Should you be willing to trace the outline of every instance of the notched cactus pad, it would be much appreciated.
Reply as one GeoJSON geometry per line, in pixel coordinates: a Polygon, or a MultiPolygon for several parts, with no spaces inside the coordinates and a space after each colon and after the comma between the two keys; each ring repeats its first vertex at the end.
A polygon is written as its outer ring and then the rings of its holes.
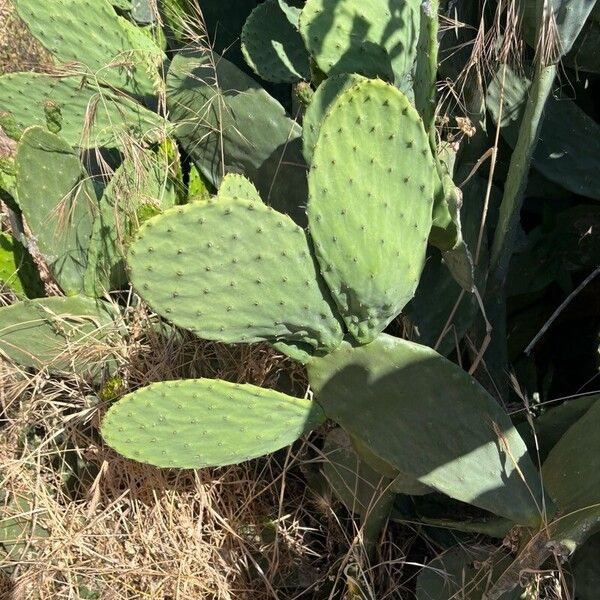
{"type": "Polygon", "coordinates": [[[522,524],[538,525],[541,520],[542,495],[539,475],[529,456],[525,445],[507,415],[477,382],[460,368],[426,347],[383,334],[366,346],[352,347],[347,341],[327,357],[311,359],[308,376],[316,398],[329,418],[333,419],[381,459],[422,483],[461,501],[469,503],[522,524]]]}
{"type": "Polygon", "coordinates": [[[368,80],[358,84],[342,94],[324,120],[314,152],[309,177],[308,219],[321,269],[349,330],[362,344],[371,341],[402,309],[413,296],[423,267],[431,219],[433,196],[433,161],[427,136],[420,118],[405,96],[392,86],[381,81],[368,80]]]}
{"type": "Polygon", "coordinates": [[[309,56],[297,28],[299,9],[292,6],[286,6],[286,11],[282,10],[280,0],[268,0],[255,8],[248,18],[243,28],[241,38],[243,55],[250,67],[264,80],[275,82],[293,82],[304,79],[310,79],[309,56]]]}
{"type": "Polygon", "coordinates": [[[322,71],[331,75],[338,73],[358,73],[370,77],[395,77],[396,83],[401,84],[411,71],[415,60],[419,34],[420,0],[347,0],[342,2],[327,0],[308,0],[301,14],[299,26],[307,48],[322,71]]]}
{"type": "Polygon", "coordinates": [[[317,348],[335,348],[342,339],[341,327],[327,300],[327,292],[321,284],[305,233],[287,217],[259,202],[219,197],[211,200],[173,208],[145,223],[130,251],[129,260],[132,281],[137,290],[154,309],[177,325],[191,330],[201,337],[232,343],[264,340],[302,342],[317,348]]]}
{"type": "Polygon", "coordinates": [[[127,395],[110,408],[102,423],[101,432],[106,442],[125,457],[162,467],[193,468],[234,464],[270,453],[288,445],[323,422],[324,417],[318,405],[310,401],[291,397],[279,392],[244,384],[235,384],[219,380],[197,379],[156,383],[127,395]]]}

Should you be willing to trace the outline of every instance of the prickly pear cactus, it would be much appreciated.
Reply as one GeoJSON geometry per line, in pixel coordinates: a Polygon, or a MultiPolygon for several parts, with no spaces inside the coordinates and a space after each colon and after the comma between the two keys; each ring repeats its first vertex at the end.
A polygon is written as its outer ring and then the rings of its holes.
{"type": "Polygon", "coordinates": [[[284,0],[268,0],[255,8],[247,19],[243,29],[241,39],[244,58],[256,74],[267,81],[280,82],[291,82],[310,79],[309,56],[297,28],[300,10],[295,7],[286,5],[286,12],[280,7],[284,0]]]}
{"type": "Polygon", "coordinates": [[[10,73],[0,77],[0,108],[11,115],[17,128],[21,130],[34,125],[46,127],[45,107],[49,101],[55,103],[60,110],[62,119],[60,134],[70,145],[83,148],[106,147],[120,146],[120,137],[129,135],[140,139],[154,140],[161,137],[166,122],[156,114],[122,95],[116,95],[109,90],[92,86],[81,77],[54,77],[38,73],[10,73]]]}
{"type": "Polygon", "coordinates": [[[53,55],[59,62],[74,64],[73,70],[81,75],[140,97],[155,95],[154,82],[155,74],[146,72],[152,68],[142,60],[138,48],[131,43],[126,31],[120,24],[113,8],[107,0],[48,0],[41,2],[34,0],[15,0],[14,4],[19,15],[33,34],[53,55]]]}
{"type": "Polygon", "coordinates": [[[48,263],[53,275],[66,294],[73,294],[83,290],[83,280],[87,263],[87,255],[97,203],[93,187],[76,151],[60,137],[40,127],[32,127],[26,130],[19,143],[16,157],[18,202],[38,248],[48,263]]]}
{"type": "Polygon", "coordinates": [[[414,295],[424,263],[428,235],[430,230],[433,198],[433,162],[428,139],[419,116],[404,95],[392,86],[380,81],[366,80],[342,93],[322,124],[312,159],[309,180],[308,218],[321,270],[350,332],[361,343],[370,342],[396,316],[414,295]]]}
{"type": "Polygon", "coordinates": [[[110,408],[102,423],[102,435],[109,444],[126,457],[159,466],[190,468],[234,464],[272,452],[288,445],[323,422],[324,418],[320,407],[312,401],[294,398],[276,391],[259,388],[248,384],[235,384],[220,380],[197,379],[191,380],[156,383],[126,396],[110,408]]]}
{"type": "Polygon", "coordinates": [[[307,164],[311,165],[314,148],[318,139],[319,134],[322,123],[327,113],[334,103],[342,93],[360,82],[366,79],[360,75],[352,74],[342,74],[331,76],[321,83],[314,94],[306,110],[303,121],[303,153],[307,164]]]}
{"type": "Polygon", "coordinates": [[[419,34],[420,0],[377,0],[366,2],[359,0],[347,0],[343,2],[329,2],[325,0],[307,0],[300,16],[299,28],[309,52],[323,72],[330,75],[341,73],[357,73],[370,77],[381,77],[405,86],[413,67],[419,34]]]}
{"type": "Polygon", "coordinates": [[[265,340],[301,342],[318,349],[332,349],[341,341],[342,331],[317,270],[305,232],[288,217],[256,201],[220,197],[213,200],[173,208],[143,225],[129,253],[129,265],[133,284],[153,308],[177,325],[189,329],[204,338],[233,343],[265,340]]]}

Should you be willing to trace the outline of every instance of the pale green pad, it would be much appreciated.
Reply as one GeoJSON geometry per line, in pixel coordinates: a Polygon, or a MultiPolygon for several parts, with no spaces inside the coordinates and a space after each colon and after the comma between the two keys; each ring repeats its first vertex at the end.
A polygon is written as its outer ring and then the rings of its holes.
{"type": "Polygon", "coordinates": [[[266,81],[291,83],[303,79],[310,79],[309,57],[302,38],[297,29],[299,9],[292,6],[287,6],[287,14],[282,10],[279,0],[267,0],[255,8],[249,16],[242,30],[241,38],[242,52],[246,61],[253,71],[266,81]],[[288,18],[296,12],[294,19],[288,18]]]}
{"type": "Polygon", "coordinates": [[[177,136],[200,170],[217,189],[225,172],[242,173],[254,183],[264,201],[278,210],[292,216],[297,223],[306,224],[305,206],[307,195],[306,168],[302,155],[301,127],[286,116],[283,107],[252,79],[227,60],[215,54],[181,53],[174,58],[170,68],[167,84],[167,100],[172,122],[177,124],[177,136]],[[216,69],[210,62],[216,62],[216,69]]]}
{"type": "Polygon", "coordinates": [[[140,223],[140,213],[150,210],[154,215],[175,205],[176,196],[174,184],[169,175],[169,167],[164,156],[148,151],[142,151],[135,157],[126,158],[114,175],[105,190],[99,204],[99,211],[94,221],[88,255],[88,262],[84,280],[86,293],[93,296],[100,296],[108,291],[122,288],[127,282],[125,267],[126,247],[140,223]]]}
{"type": "Polygon", "coordinates": [[[124,28],[119,24],[115,11],[107,0],[13,0],[17,11],[33,35],[62,63],[83,63],[86,68],[83,74],[90,75],[97,78],[99,82],[107,84],[142,97],[154,94],[153,80],[156,74],[147,73],[148,65],[141,61],[137,49],[132,45],[124,28]]]}
{"type": "Polygon", "coordinates": [[[345,91],[324,119],[314,152],[309,178],[308,220],[322,272],[350,332],[360,343],[369,343],[398,314],[414,294],[424,263],[428,236],[431,224],[434,167],[428,139],[420,118],[405,96],[394,87],[381,81],[367,80],[345,91]]]}
{"type": "Polygon", "coordinates": [[[69,298],[55,297],[23,301],[0,309],[0,352],[19,365],[38,369],[47,368],[50,372],[71,371],[78,373],[96,372],[103,366],[95,361],[92,348],[100,343],[106,343],[107,336],[115,330],[114,320],[118,316],[110,305],[87,298],[74,296],[69,298]]]}
{"type": "Polygon", "coordinates": [[[233,173],[228,173],[222,180],[218,192],[218,196],[227,198],[238,199],[260,202],[262,201],[258,192],[253,184],[248,179],[241,175],[233,173]]]}
{"type": "Polygon", "coordinates": [[[324,418],[318,405],[310,401],[291,397],[282,393],[245,384],[236,384],[220,380],[197,379],[155,383],[125,396],[110,408],[103,421],[101,428],[102,436],[109,445],[125,457],[161,467],[196,468],[234,464],[273,452],[290,444],[322,423],[324,418]]]}
{"type": "Polygon", "coordinates": [[[139,230],[138,238],[131,247],[128,260],[133,284],[146,301],[158,312],[177,325],[191,330],[203,338],[232,343],[264,340],[302,342],[321,348],[334,349],[342,339],[341,327],[326,298],[327,292],[318,275],[305,233],[287,217],[258,202],[220,198],[173,208],[145,223],[139,230]]]}
{"type": "Polygon", "coordinates": [[[550,496],[560,510],[562,518],[556,523],[557,529],[553,537],[573,548],[600,529],[600,401],[596,401],[583,416],[570,427],[550,452],[542,467],[543,479],[550,496]]]}
{"type": "Polygon", "coordinates": [[[420,0],[346,0],[339,2],[328,0],[308,0],[300,16],[299,28],[308,50],[322,71],[330,75],[343,72],[358,73],[371,77],[386,75],[385,71],[391,68],[397,84],[403,84],[411,72],[415,61],[419,34],[420,0]]]}
{"type": "Polygon", "coordinates": [[[368,446],[373,453],[402,472],[417,478],[420,482],[461,501],[469,503],[522,524],[538,525],[540,521],[541,493],[540,478],[518,433],[505,413],[478,383],[461,369],[429,348],[383,334],[370,344],[356,348],[345,342],[334,352],[325,357],[312,359],[308,366],[310,382],[316,397],[328,417],[339,423],[352,436],[368,446]]]}
{"type": "Polygon", "coordinates": [[[136,138],[145,138],[152,140],[160,136],[166,122],[156,114],[144,108],[140,105],[122,96],[117,96],[105,89],[95,88],[85,83],[81,77],[69,77],[59,78],[37,73],[12,73],[0,77],[0,107],[13,115],[19,128],[24,128],[34,125],[46,126],[44,107],[48,101],[56,102],[61,110],[62,118],[61,136],[71,145],[83,148],[89,148],[105,146],[110,147],[118,146],[120,137],[129,134],[136,138]]]}
{"type": "Polygon", "coordinates": [[[311,164],[314,147],[316,144],[322,123],[327,113],[333,104],[342,93],[354,85],[366,79],[360,75],[354,74],[339,74],[328,78],[320,84],[313,96],[306,110],[303,120],[303,154],[307,164],[311,164]]]}
{"type": "Polygon", "coordinates": [[[32,127],[25,132],[19,143],[16,158],[18,201],[38,248],[46,260],[55,278],[65,293],[69,295],[83,290],[83,277],[86,269],[87,255],[97,203],[93,186],[75,150],[60,137],[40,127],[32,127]]]}
{"type": "Polygon", "coordinates": [[[8,233],[0,232],[0,290],[4,285],[11,289],[17,297],[22,299],[27,297],[32,298],[44,295],[44,286],[40,279],[39,274],[31,256],[25,247],[8,233]]]}
{"type": "MultiPolygon", "coordinates": [[[[512,559],[508,551],[492,546],[466,546],[461,545],[450,549],[437,557],[421,570],[417,582],[416,596],[417,600],[481,600],[486,597],[485,592],[489,590],[497,578],[511,565],[512,559]]],[[[499,596],[498,600],[518,600],[523,590],[519,588],[499,596]]]]}

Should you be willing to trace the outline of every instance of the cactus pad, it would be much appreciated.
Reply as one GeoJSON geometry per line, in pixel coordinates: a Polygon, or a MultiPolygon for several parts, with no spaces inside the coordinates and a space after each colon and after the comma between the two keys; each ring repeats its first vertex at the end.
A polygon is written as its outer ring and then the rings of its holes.
{"type": "Polygon", "coordinates": [[[564,516],[556,523],[560,531],[553,536],[572,548],[581,543],[596,530],[600,530],[600,437],[597,433],[600,429],[600,400],[596,400],[586,413],[567,430],[549,454],[542,466],[543,481],[551,497],[564,516]]]}
{"type": "Polygon", "coordinates": [[[349,89],[341,95],[324,120],[314,152],[309,178],[308,218],[317,256],[325,278],[351,334],[362,343],[368,343],[398,314],[414,294],[424,263],[427,239],[431,225],[433,184],[432,173],[434,168],[428,139],[419,116],[403,94],[392,86],[381,81],[367,80],[349,89]]]}
{"type": "Polygon", "coordinates": [[[474,505],[523,524],[538,525],[541,520],[541,492],[540,479],[523,442],[506,414],[478,383],[461,369],[429,348],[383,334],[366,346],[354,347],[345,342],[334,352],[322,358],[313,358],[308,366],[311,385],[327,416],[337,422],[381,459],[423,483],[454,498],[474,505]]]}
{"type": "Polygon", "coordinates": [[[170,68],[167,84],[167,98],[171,120],[177,124],[177,136],[190,154],[201,172],[217,189],[224,173],[244,173],[257,188],[265,202],[281,212],[288,214],[298,223],[304,225],[306,218],[304,207],[307,195],[306,170],[301,150],[301,127],[286,116],[283,107],[253,80],[224,58],[204,53],[180,53],[174,58],[170,68]]]}
{"type": "Polygon", "coordinates": [[[308,343],[314,347],[335,348],[342,338],[341,328],[326,298],[327,292],[318,275],[305,233],[287,217],[258,202],[220,198],[173,208],[143,224],[131,249],[128,260],[133,284],[148,303],[158,312],[177,325],[191,330],[201,337],[226,342],[287,341],[308,343]]]}
{"type": "Polygon", "coordinates": [[[94,189],[76,152],[60,137],[40,127],[32,127],[26,130],[19,143],[16,159],[18,201],[38,248],[46,260],[55,278],[65,293],[72,294],[82,290],[93,221],[97,205],[94,189]]]}
{"type": "Polygon", "coordinates": [[[338,73],[359,73],[369,77],[388,77],[393,75],[397,84],[403,83],[411,71],[415,60],[419,34],[420,0],[347,0],[343,2],[333,2],[326,0],[308,0],[300,16],[299,28],[309,52],[323,72],[331,75],[338,73]]]}
{"type": "Polygon", "coordinates": [[[0,353],[21,365],[38,369],[47,368],[50,372],[71,371],[78,373],[96,373],[100,367],[92,351],[93,347],[107,342],[107,338],[115,328],[114,321],[118,315],[110,305],[87,298],[74,296],[69,298],[54,297],[28,300],[0,308],[0,353]]]}
{"type": "Polygon", "coordinates": [[[280,0],[268,0],[255,8],[249,16],[243,28],[241,38],[243,55],[249,65],[263,80],[275,82],[293,82],[304,79],[310,79],[309,57],[302,38],[297,29],[298,17],[300,10],[292,6],[287,6],[287,11],[282,10],[280,0]]]}
{"type": "Polygon", "coordinates": [[[175,191],[173,182],[170,178],[168,166],[158,155],[146,150],[135,157],[128,157],[115,173],[105,190],[99,204],[99,210],[93,225],[88,255],[88,261],[85,277],[85,290],[87,294],[99,297],[108,291],[122,288],[127,282],[125,271],[125,262],[126,247],[142,220],[141,216],[149,210],[153,215],[173,206],[175,202],[175,191]]]}
{"type": "Polygon", "coordinates": [[[100,90],[89,85],[80,77],[67,77],[59,78],[37,73],[11,73],[0,77],[0,108],[13,114],[17,127],[24,128],[34,125],[46,126],[45,107],[48,101],[56,103],[61,110],[62,120],[61,136],[71,145],[83,148],[104,147],[118,146],[120,137],[129,133],[135,137],[154,139],[159,135],[164,122],[159,116],[123,96],[118,96],[106,90],[100,90]]]}
{"type": "Polygon", "coordinates": [[[310,165],[312,158],[314,147],[317,141],[321,126],[326,114],[337,98],[345,91],[354,85],[366,79],[358,74],[340,74],[328,78],[318,87],[311,100],[305,113],[303,121],[303,152],[306,162],[310,165]]]}
{"type": "Polygon", "coordinates": [[[102,423],[101,433],[107,443],[125,457],[162,467],[196,468],[234,464],[270,453],[288,445],[323,422],[324,418],[320,406],[310,401],[291,397],[278,391],[264,389],[247,384],[236,384],[219,380],[198,379],[156,383],[125,396],[110,408],[102,423]]]}
{"type": "Polygon", "coordinates": [[[81,74],[97,78],[100,82],[142,97],[154,94],[152,76],[145,71],[143,63],[136,54],[136,50],[131,44],[126,32],[119,23],[115,11],[107,0],[46,0],[42,2],[35,0],[15,0],[14,4],[18,13],[34,36],[62,63],[83,63],[85,68],[81,74]]]}
{"type": "Polygon", "coordinates": [[[258,202],[262,202],[259,193],[251,182],[243,176],[235,173],[226,174],[222,180],[217,194],[221,197],[226,197],[234,199],[240,199],[258,202]]]}

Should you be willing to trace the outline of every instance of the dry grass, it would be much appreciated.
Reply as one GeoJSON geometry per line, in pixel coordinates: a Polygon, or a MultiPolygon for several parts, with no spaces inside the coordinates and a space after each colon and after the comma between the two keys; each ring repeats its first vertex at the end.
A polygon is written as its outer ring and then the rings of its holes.
{"type": "MultiPolygon", "coordinates": [[[[159,599],[200,598],[245,599],[315,597],[317,589],[332,588],[332,597],[343,597],[349,569],[382,599],[397,581],[404,554],[397,545],[383,544],[384,566],[370,571],[352,522],[325,496],[313,494],[307,487],[305,476],[322,460],[312,443],[305,443],[277,455],[226,468],[191,471],[162,470],[123,459],[103,445],[96,428],[108,402],[100,399],[112,385],[99,394],[92,384],[72,375],[61,377],[44,372],[27,373],[5,362],[0,365],[0,452],[3,519],[17,518],[27,542],[7,556],[0,552],[0,568],[5,574],[6,600],[37,598],[159,599]],[[15,498],[25,499],[23,504],[15,504],[15,498]]],[[[127,333],[114,348],[119,366],[119,394],[153,381],[194,376],[216,377],[304,393],[307,387],[304,370],[264,345],[234,347],[200,341],[178,330],[164,336],[153,331],[144,307],[129,308],[127,333]]],[[[110,347],[80,349],[100,361],[106,360],[110,347]]]]}

